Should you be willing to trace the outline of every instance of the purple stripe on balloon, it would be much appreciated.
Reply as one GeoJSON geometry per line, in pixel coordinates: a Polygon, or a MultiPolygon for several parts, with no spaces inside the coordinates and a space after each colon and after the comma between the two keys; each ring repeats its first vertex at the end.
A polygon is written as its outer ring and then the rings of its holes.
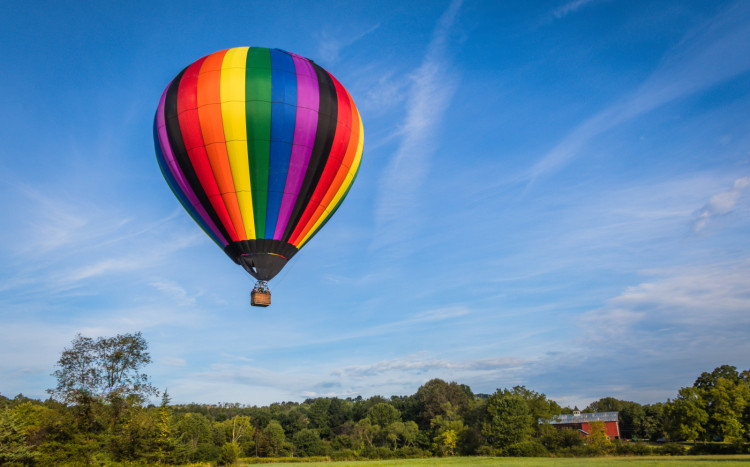
{"type": "Polygon", "coordinates": [[[308,60],[296,54],[289,54],[293,57],[297,79],[297,112],[295,130],[289,168],[276,227],[273,238],[277,240],[281,240],[299,193],[309,162],[316,135],[319,105],[319,90],[317,77],[313,68],[308,60]]]}
{"type": "Polygon", "coordinates": [[[221,233],[203,207],[180,169],[173,152],[169,143],[165,122],[164,111],[166,96],[169,85],[168,85],[162,95],[157,110],[157,124],[159,143],[166,162],[169,169],[181,190],[205,223],[222,243],[225,246],[229,243],[221,233]]]}

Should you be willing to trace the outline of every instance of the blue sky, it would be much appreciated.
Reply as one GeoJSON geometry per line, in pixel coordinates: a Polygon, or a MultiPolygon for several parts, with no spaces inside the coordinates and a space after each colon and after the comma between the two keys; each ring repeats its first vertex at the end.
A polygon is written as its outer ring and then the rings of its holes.
{"type": "Polygon", "coordinates": [[[44,397],[58,356],[78,332],[92,337],[142,331],[154,360],[147,370],[156,386],[168,389],[175,402],[234,402],[258,404],[320,396],[411,394],[432,377],[468,384],[477,393],[522,384],[564,404],[584,406],[605,395],[646,403],[666,400],[701,373],[724,363],[750,369],[750,6],[745,2],[575,0],[544,2],[467,0],[410,2],[186,2],[11,2],[0,20],[3,72],[0,76],[0,216],[0,394],[44,397]],[[360,109],[366,133],[360,175],[338,213],[271,283],[274,304],[268,309],[249,308],[250,276],[229,260],[184,213],[162,178],[154,156],[151,124],[162,89],[185,65],[216,50],[245,45],[277,47],[314,59],[345,85],[360,109]]]}

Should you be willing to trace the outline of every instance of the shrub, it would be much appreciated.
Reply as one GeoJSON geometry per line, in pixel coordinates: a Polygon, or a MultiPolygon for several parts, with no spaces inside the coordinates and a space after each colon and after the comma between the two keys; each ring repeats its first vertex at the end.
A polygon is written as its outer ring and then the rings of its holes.
{"type": "Polygon", "coordinates": [[[559,452],[566,456],[581,457],[590,457],[601,456],[605,454],[605,453],[599,446],[595,445],[590,445],[586,444],[588,445],[574,446],[562,450],[559,452]]]}
{"type": "Polygon", "coordinates": [[[661,455],[670,455],[668,456],[685,455],[686,451],[682,445],[675,443],[666,443],[665,445],[659,446],[654,450],[654,454],[661,455]]]}
{"type": "Polygon", "coordinates": [[[492,457],[498,456],[501,454],[498,450],[491,446],[485,445],[481,445],[477,450],[477,455],[481,456],[492,457]]]}
{"type": "Polygon", "coordinates": [[[335,461],[351,461],[358,460],[359,457],[355,451],[351,449],[343,449],[339,450],[334,450],[330,457],[335,461]]]}
{"type": "Polygon", "coordinates": [[[387,448],[383,447],[378,447],[368,446],[362,450],[360,456],[371,459],[389,459],[393,457],[393,451],[387,448]]]}
{"type": "Polygon", "coordinates": [[[740,454],[747,453],[748,449],[746,444],[738,443],[727,444],[721,443],[704,443],[700,444],[696,444],[690,447],[688,453],[692,455],[715,455],[719,454],[723,455],[730,454],[740,454]]]}
{"type": "Polygon", "coordinates": [[[232,465],[236,463],[238,458],[240,454],[240,450],[239,446],[235,443],[227,442],[222,447],[218,462],[219,465],[232,465]]]}
{"type": "Polygon", "coordinates": [[[613,441],[614,448],[614,452],[616,455],[625,456],[631,455],[635,456],[639,456],[650,455],[654,453],[650,445],[634,442],[625,442],[618,440],[613,441]]]}
{"type": "Polygon", "coordinates": [[[394,457],[404,459],[413,458],[423,458],[430,457],[430,452],[421,449],[417,447],[411,446],[407,446],[405,447],[399,448],[394,451],[394,457]]]}
{"type": "Polygon", "coordinates": [[[505,455],[516,457],[541,457],[548,456],[549,452],[542,444],[537,441],[530,440],[513,444],[505,448],[504,451],[505,455]]]}

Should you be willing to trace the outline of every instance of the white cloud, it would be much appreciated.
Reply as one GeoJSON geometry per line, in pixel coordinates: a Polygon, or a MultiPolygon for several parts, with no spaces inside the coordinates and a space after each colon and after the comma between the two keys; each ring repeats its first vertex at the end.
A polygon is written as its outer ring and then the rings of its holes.
{"type": "Polygon", "coordinates": [[[591,3],[596,0],[573,0],[555,9],[552,14],[556,19],[560,19],[566,16],[570,13],[574,12],[586,5],[591,3]]]}
{"type": "Polygon", "coordinates": [[[711,197],[709,201],[697,212],[693,221],[693,227],[696,232],[702,230],[711,220],[717,216],[726,214],[733,210],[739,200],[742,193],[750,184],[750,176],[736,179],[731,189],[717,194],[711,197]]]}
{"type": "Polygon", "coordinates": [[[378,23],[370,27],[351,37],[346,38],[342,38],[340,33],[335,36],[324,31],[318,35],[318,48],[316,55],[320,61],[331,63],[336,62],[342,49],[352,45],[358,41],[379,28],[380,24],[378,23]]]}
{"type": "Polygon", "coordinates": [[[746,314],[750,307],[750,296],[746,293],[750,288],[750,259],[736,262],[644,271],[655,279],[629,287],[618,296],[610,299],[604,307],[584,314],[581,319],[589,337],[598,336],[603,339],[615,336],[632,335],[635,329],[640,333],[658,332],[663,339],[670,339],[670,334],[663,331],[664,327],[689,333],[700,334],[716,328],[733,328],[750,326],[750,315],[746,314]]]}
{"type": "Polygon", "coordinates": [[[334,371],[334,375],[344,377],[356,378],[375,377],[382,374],[392,372],[402,372],[414,375],[419,375],[429,372],[433,374],[447,370],[453,373],[460,371],[466,371],[493,372],[497,370],[517,367],[523,365],[523,361],[516,357],[497,357],[466,361],[453,361],[445,359],[429,359],[420,353],[406,357],[382,361],[371,364],[347,367],[334,371]]]}
{"type": "Polygon", "coordinates": [[[191,305],[195,304],[195,297],[189,295],[185,288],[175,282],[167,280],[156,280],[151,282],[151,285],[158,290],[164,293],[169,297],[170,297],[178,304],[182,306],[191,305]]]}
{"type": "Polygon", "coordinates": [[[181,366],[186,366],[187,363],[185,359],[177,357],[171,356],[166,356],[161,359],[160,362],[165,365],[183,367],[181,366]]]}
{"type": "Polygon", "coordinates": [[[430,157],[434,150],[432,139],[455,91],[455,77],[449,70],[447,44],[450,32],[462,2],[454,0],[440,18],[435,29],[424,60],[411,78],[406,118],[399,132],[403,136],[399,147],[382,176],[381,188],[376,201],[375,219],[376,227],[373,243],[374,248],[380,248],[402,241],[413,233],[419,218],[417,210],[421,188],[426,178],[430,163],[430,157]]]}

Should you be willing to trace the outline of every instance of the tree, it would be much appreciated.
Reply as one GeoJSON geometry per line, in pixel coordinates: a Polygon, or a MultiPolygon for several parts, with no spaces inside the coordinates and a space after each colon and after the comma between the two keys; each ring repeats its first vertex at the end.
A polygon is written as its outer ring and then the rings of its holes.
{"type": "Polygon", "coordinates": [[[277,457],[281,455],[286,446],[287,442],[283,427],[275,420],[271,420],[263,430],[259,440],[260,446],[264,454],[268,457],[277,457]]]}
{"type": "Polygon", "coordinates": [[[613,445],[607,433],[606,424],[600,421],[590,422],[589,435],[587,439],[587,445],[594,447],[598,452],[607,453],[611,451],[613,447],[613,445]]]}
{"type": "Polygon", "coordinates": [[[735,366],[723,365],[714,369],[711,373],[705,372],[698,377],[692,387],[680,389],[678,398],[668,406],[667,414],[671,422],[671,434],[683,439],[719,439],[740,442],[748,431],[748,424],[750,412],[750,385],[747,380],[750,375],[746,370],[739,374],[735,366]]]}
{"type": "Polygon", "coordinates": [[[678,390],[678,397],[673,401],[667,404],[667,413],[670,423],[670,435],[674,438],[684,440],[692,440],[705,439],[705,425],[708,420],[708,415],[704,408],[705,404],[701,396],[701,390],[695,387],[685,387],[678,390]]]}
{"type": "Polygon", "coordinates": [[[199,443],[203,442],[207,442],[211,439],[212,429],[211,421],[206,417],[199,413],[186,413],[176,425],[176,431],[181,440],[190,446],[191,451],[197,449],[199,443]]]}
{"type": "Polygon", "coordinates": [[[710,436],[729,441],[736,441],[741,440],[747,429],[743,422],[743,415],[750,401],[750,387],[740,379],[732,380],[722,377],[718,377],[714,385],[704,392],[704,399],[707,404],[708,419],[707,430],[710,436]]]}
{"type": "Polygon", "coordinates": [[[234,465],[237,461],[240,455],[240,448],[236,443],[232,442],[226,442],[222,447],[220,456],[218,461],[218,465],[234,465]]]}
{"type": "Polygon", "coordinates": [[[141,402],[157,392],[149,381],[149,377],[141,372],[142,368],[151,362],[148,344],[139,332],[134,334],[119,334],[114,337],[100,337],[95,340],[78,334],[72,342],[71,348],[65,348],[57,364],[58,369],[53,373],[57,380],[56,388],[48,391],[54,398],[63,402],[80,404],[91,398],[105,399],[111,396],[121,397],[130,396],[141,402]]]}
{"type": "Polygon", "coordinates": [[[157,443],[159,447],[159,458],[163,461],[165,457],[165,451],[169,451],[171,447],[170,412],[168,407],[170,400],[167,390],[162,393],[162,398],[159,410],[157,423],[158,435],[157,443]]]}
{"type": "Polygon", "coordinates": [[[320,455],[321,451],[323,448],[323,443],[317,431],[310,429],[303,429],[294,434],[292,440],[293,444],[296,449],[297,455],[302,456],[313,456],[320,455]]]}
{"type": "Polygon", "coordinates": [[[538,431],[539,424],[537,422],[539,419],[548,420],[561,413],[561,407],[554,401],[548,400],[545,394],[536,392],[532,390],[528,389],[524,386],[515,386],[509,391],[504,392],[517,395],[524,399],[528,407],[532,422],[532,429],[538,431]]]}
{"type": "Polygon", "coordinates": [[[5,408],[0,411],[0,465],[12,465],[31,464],[34,460],[36,454],[26,446],[26,437],[21,422],[15,412],[5,408]]]}
{"type": "Polygon", "coordinates": [[[482,434],[497,448],[501,449],[513,444],[528,440],[532,431],[532,418],[527,404],[523,397],[498,390],[488,398],[486,406],[486,419],[482,426],[482,434]]]}
{"type": "Polygon", "coordinates": [[[440,379],[432,379],[419,388],[415,396],[421,410],[421,414],[420,427],[424,429],[429,427],[432,419],[438,415],[444,415],[443,408],[448,401],[459,415],[463,416],[470,406],[474,396],[469,387],[465,385],[460,385],[455,382],[447,383],[440,379]]]}
{"type": "Polygon", "coordinates": [[[223,422],[226,426],[231,428],[231,442],[238,445],[242,438],[249,437],[253,433],[254,429],[248,416],[239,415],[223,422]]]}
{"type": "Polygon", "coordinates": [[[439,437],[436,441],[438,445],[440,454],[444,456],[452,456],[454,455],[458,439],[458,434],[453,430],[445,430],[439,437]]]}
{"type": "Polygon", "coordinates": [[[589,405],[586,409],[595,412],[619,412],[620,431],[623,437],[631,439],[634,438],[649,438],[646,434],[646,425],[650,422],[646,420],[646,411],[644,406],[635,402],[620,400],[610,397],[606,397],[594,402],[589,405]]]}
{"type": "Polygon", "coordinates": [[[391,423],[400,420],[401,414],[392,406],[388,403],[382,402],[373,406],[368,410],[367,417],[373,425],[377,425],[383,428],[387,426],[391,423]]]}
{"type": "Polygon", "coordinates": [[[372,424],[369,418],[364,418],[356,423],[353,431],[355,435],[359,441],[360,446],[365,446],[372,447],[373,440],[377,435],[381,429],[376,425],[372,424]]]}
{"type": "Polygon", "coordinates": [[[710,389],[715,386],[719,378],[723,378],[734,383],[739,382],[741,376],[740,375],[735,367],[730,365],[723,365],[716,368],[710,373],[704,371],[696,380],[693,387],[704,390],[710,389]]]}

